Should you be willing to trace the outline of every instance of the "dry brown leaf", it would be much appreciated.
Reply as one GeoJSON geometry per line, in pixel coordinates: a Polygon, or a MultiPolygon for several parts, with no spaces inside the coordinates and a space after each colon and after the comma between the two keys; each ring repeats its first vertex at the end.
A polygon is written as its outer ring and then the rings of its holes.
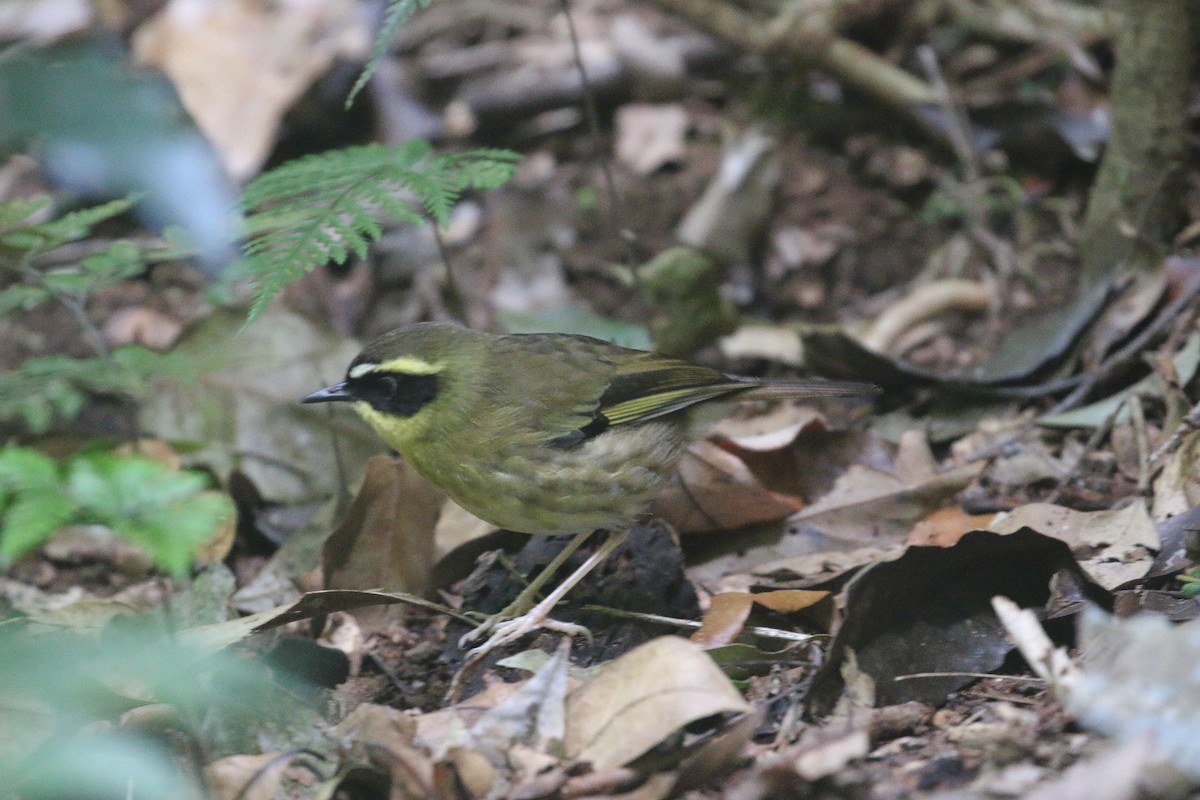
{"type": "Polygon", "coordinates": [[[809,608],[829,596],[829,592],[816,590],[794,589],[781,589],[777,590],[756,593],[752,595],[754,603],[777,613],[794,613],[809,608]]]}
{"type": "Polygon", "coordinates": [[[709,607],[702,619],[701,627],[691,635],[690,640],[705,649],[722,646],[731,642],[740,634],[753,606],[752,595],[748,592],[723,592],[713,596],[709,607]]]}
{"type": "Polygon", "coordinates": [[[765,489],[743,461],[733,454],[710,441],[703,441],[692,444],[680,463],[677,478],[659,494],[652,507],[653,513],[665,520],[682,533],[735,529],[783,518],[804,505],[797,499],[765,489]]]}
{"type": "Polygon", "coordinates": [[[183,331],[183,326],[181,322],[161,312],[145,307],[132,307],[118,310],[110,316],[104,326],[103,333],[106,341],[113,346],[117,346],[136,343],[155,350],[166,351],[173,345],[183,331]]]}
{"type": "Polygon", "coordinates": [[[912,526],[966,487],[981,471],[983,464],[977,463],[955,468],[932,476],[920,483],[910,484],[887,472],[858,465],[851,466],[829,493],[789,519],[791,528],[807,531],[823,545],[813,549],[851,549],[889,539],[897,542],[908,533],[912,526]]]}
{"type": "Polygon", "coordinates": [[[830,741],[826,741],[805,749],[795,758],[795,769],[800,778],[807,781],[815,781],[839,772],[851,761],[865,757],[870,750],[870,737],[867,730],[860,728],[830,741]]]}
{"type": "MultiPolygon", "coordinates": [[[[376,456],[368,462],[362,486],[342,521],[326,540],[322,551],[326,589],[378,589],[422,594],[427,588],[434,561],[434,529],[445,495],[416,472],[408,462],[386,456],[376,456]]],[[[354,615],[368,628],[393,615],[378,607],[359,610],[354,615]]]]}
{"type": "Polygon", "coordinates": [[[988,528],[995,518],[995,514],[970,515],[957,505],[936,510],[920,521],[912,528],[905,543],[907,545],[951,547],[965,534],[970,531],[988,528]]]}
{"type": "Polygon", "coordinates": [[[448,798],[461,796],[460,787],[472,798],[485,798],[495,783],[497,776],[496,768],[481,754],[468,748],[454,747],[447,752],[446,759],[437,763],[434,767],[434,785],[443,788],[439,796],[448,798]]]}
{"type": "Polygon", "coordinates": [[[757,576],[779,576],[785,579],[801,578],[810,583],[829,581],[866,565],[895,558],[904,548],[897,544],[886,547],[865,547],[852,550],[819,552],[755,564],[752,575],[757,576]]]}
{"type": "Polygon", "coordinates": [[[738,591],[722,592],[713,596],[709,608],[703,616],[701,627],[692,634],[690,640],[707,650],[729,644],[741,633],[754,604],[778,613],[793,613],[808,608],[829,596],[829,592],[823,591],[796,589],[784,589],[757,593],[738,591]]]}
{"type": "Polygon", "coordinates": [[[351,742],[379,744],[385,746],[411,746],[416,733],[416,724],[412,717],[401,710],[373,703],[361,703],[330,731],[333,736],[346,739],[351,742]]]}
{"type": "MultiPolygon", "coordinates": [[[[236,539],[237,527],[237,520],[236,515],[232,515],[220,523],[210,539],[197,546],[195,553],[195,563],[205,565],[209,565],[223,562],[231,550],[236,539]]],[[[203,495],[221,495],[224,493],[213,491],[202,492],[203,495]]]]}
{"type": "Polygon", "coordinates": [[[617,111],[615,119],[617,160],[639,175],[648,175],[669,164],[676,164],[682,161],[685,155],[685,138],[688,127],[688,116],[684,108],[678,104],[661,105],[636,103],[622,105],[617,111]]]}
{"type": "Polygon", "coordinates": [[[216,760],[204,767],[203,771],[206,788],[214,800],[271,800],[281,788],[281,781],[292,759],[277,752],[255,755],[234,755],[216,760]]]}
{"type": "Polygon", "coordinates": [[[509,683],[494,680],[482,691],[453,706],[445,707],[429,713],[423,714],[416,718],[416,733],[414,744],[434,754],[445,754],[451,747],[461,746],[468,741],[467,732],[485,713],[518,692],[525,682],[509,683]]]}
{"type": "Polygon", "coordinates": [[[744,358],[762,358],[793,366],[800,366],[803,362],[803,355],[799,337],[794,329],[782,326],[748,325],[741,327],[729,336],[722,338],[719,343],[722,354],[728,359],[733,360],[744,358]]]}
{"type": "Polygon", "coordinates": [[[460,547],[494,533],[499,530],[497,526],[480,519],[459,506],[451,500],[447,499],[441,509],[434,532],[435,553],[439,564],[451,553],[460,547]]]}
{"type": "Polygon", "coordinates": [[[937,473],[937,463],[934,457],[925,432],[920,430],[908,430],[902,434],[899,441],[896,455],[893,460],[891,472],[907,484],[914,485],[929,479],[937,473]]]}
{"type": "Polygon", "coordinates": [[[713,435],[721,437],[744,451],[765,452],[780,450],[794,444],[799,434],[810,429],[823,430],[827,427],[823,415],[815,407],[785,403],[766,413],[752,416],[731,416],[719,422],[712,430],[713,435]]]}
{"type": "Polygon", "coordinates": [[[1194,431],[1186,435],[1167,461],[1153,484],[1153,518],[1158,522],[1183,512],[1200,501],[1200,431],[1194,431]]]}
{"type": "Polygon", "coordinates": [[[516,768],[510,756],[517,745],[524,745],[542,753],[558,748],[565,736],[564,705],[568,684],[568,665],[569,639],[564,639],[557,651],[529,680],[522,683],[518,691],[502,700],[482,715],[469,729],[471,746],[497,767],[516,768]]]}
{"type": "Polygon", "coordinates": [[[253,0],[173,0],[133,35],[133,50],[141,63],[162,69],[174,83],[186,108],[220,152],[224,163],[233,178],[240,181],[252,176],[261,166],[270,151],[282,115],[318,76],[327,71],[337,58],[362,59],[370,44],[364,17],[355,3],[345,0],[289,0],[268,4],[253,0]]]}
{"type": "Polygon", "coordinates": [[[901,334],[921,321],[953,311],[969,313],[981,313],[987,310],[993,294],[984,286],[976,282],[958,279],[947,279],[917,286],[904,298],[894,303],[877,318],[871,330],[861,337],[864,346],[874,351],[886,353],[901,334]]]}
{"type": "Polygon", "coordinates": [[[565,747],[567,756],[590,762],[597,771],[625,765],[657,746],[693,722],[722,714],[748,714],[752,708],[716,665],[698,646],[679,637],[662,637],[640,646],[613,661],[594,679],[568,696],[565,747]]]}

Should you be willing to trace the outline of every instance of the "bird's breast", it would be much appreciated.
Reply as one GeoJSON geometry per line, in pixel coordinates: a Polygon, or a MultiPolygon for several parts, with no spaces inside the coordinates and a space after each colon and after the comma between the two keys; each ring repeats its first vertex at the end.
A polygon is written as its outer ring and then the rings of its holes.
{"type": "Polygon", "coordinates": [[[503,528],[533,534],[554,535],[628,526],[643,512],[663,483],[672,475],[687,443],[678,424],[667,419],[638,425],[614,428],[572,447],[559,448],[532,440],[497,442],[482,446],[460,442],[444,447],[415,447],[407,454],[418,470],[472,514],[503,528]],[[432,458],[432,450],[451,453],[452,458],[432,458]]]}

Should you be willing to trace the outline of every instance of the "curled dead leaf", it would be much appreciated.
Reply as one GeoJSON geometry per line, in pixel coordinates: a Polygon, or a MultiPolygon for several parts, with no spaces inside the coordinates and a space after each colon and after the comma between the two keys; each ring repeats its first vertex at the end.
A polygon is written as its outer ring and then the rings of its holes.
{"type": "MultiPolygon", "coordinates": [[[[342,521],[325,542],[322,553],[326,587],[332,589],[378,589],[422,593],[427,589],[434,560],[434,529],[444,498],[443,493],[422,477],[405,461],[377,455],[369,461],[361,488],[342,521]]],[[[365,626],[377,625],[390,616],[377,607],[358,611],[355,615],[365,626]]]]}
{"type": "Polygon", "coordinates": [[[590,762],[597,771],[625,765],[654,748],[687,726],[702,719],[750,713],[751,707],[711,659],[697,645],[678,637],[661,637],[640,646],[613,661],[595,679],[568,695],[565,746],[567,756],[590,762]]]}
{"type": "Polygon", "coordinates": [[[803,507],[803,503],[798,499],[766,489],[740,458],[709,440],[692,444],[680,463],[677,478],[659,494],[652,507],[653,513],[684,533],[735,529],[781,519],[803,507]]]}

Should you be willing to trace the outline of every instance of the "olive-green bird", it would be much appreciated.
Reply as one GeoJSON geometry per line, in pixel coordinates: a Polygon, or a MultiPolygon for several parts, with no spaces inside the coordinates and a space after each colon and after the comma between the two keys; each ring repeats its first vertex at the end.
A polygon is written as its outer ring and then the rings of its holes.
{"type": "Polygon", "coordinates": [[[618,346],[586,336],[563,334],[493,335],[443,323],[422,323],[396,329],[371,342],[352,362],[342,382],[306,396],[303,403],[346,401],[391,446],[467,511],[502,528],[532,534],[578,534],[570,546],[505,613],[529,611],[530,600],[565,559],[597,528],[615,532],[601,550],[525,618],[500,626],[482,650],[491,649],[539,626],[578,630],[546,619],[549,611],[566,590],[612,550],[673,473],[688,443],[723,416],[718,401],[849,396],[875,393],[875,387],[866,384],[811,381],[780,381],[735,377],[682,360],[618,346]]]}

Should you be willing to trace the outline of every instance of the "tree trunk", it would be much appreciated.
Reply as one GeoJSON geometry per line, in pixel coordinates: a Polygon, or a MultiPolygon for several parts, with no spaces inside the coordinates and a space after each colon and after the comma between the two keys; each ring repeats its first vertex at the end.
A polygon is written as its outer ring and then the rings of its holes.
{"type": "Polygon", "coordinates": [[[1112,130],[1088,204],[1079,247],[1086,280],[1100,281],[1117,269],[1155,269],[1180,224],[1188,93],[1195,65],[1197,24],[1200,20],[1200,0],[1124,0],[1124,23],[1117,39],[1115,68],[1112,85],[1112,130]]]}

